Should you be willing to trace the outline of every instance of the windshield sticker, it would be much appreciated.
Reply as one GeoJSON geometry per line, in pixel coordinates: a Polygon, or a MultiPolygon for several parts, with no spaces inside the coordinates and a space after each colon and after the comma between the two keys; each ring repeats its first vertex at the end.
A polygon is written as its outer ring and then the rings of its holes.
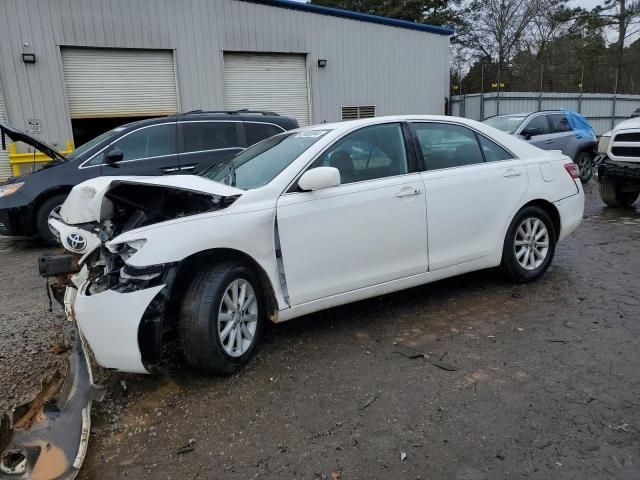
{"type": "Polygon", "coordinates": [[[293,138],[318,138],[324,135],[330,131],[331,130],[309,130],[307,131],[303,131],[298,133],[293,136],[293,138]]]}

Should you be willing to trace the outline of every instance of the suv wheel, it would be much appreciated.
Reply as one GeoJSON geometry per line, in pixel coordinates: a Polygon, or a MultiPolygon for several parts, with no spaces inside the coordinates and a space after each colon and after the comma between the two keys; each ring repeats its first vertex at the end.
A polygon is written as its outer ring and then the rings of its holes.
{"type": "Polygon", "coordinates": [[[57,212],[66,198],[67,194],[58,194],[44,201],[37,211],[35,220],[37,233],[40,238],[45,245],[53,246],[57,244],[57,240],[55,235],[49,226],[48,221],[50,217],[55,216],[57,212]]]}
{"type": "Polygon", "coordinates": [[[599,183],[599,190],[600,196],[604,203],[612,207],[626,207],[632,205],[636,200],[638,198],[639,192],[624,192],[621,185],[614,183],[599,183]]]}
{"type": "Polygon", "coordinates": [[[578,154],[574,162],[579,166],[580,170],[580,179],[583,184],[587,183],[592,177],[594,168],[593,161],[593,157],[591,153],[587,151],[583,151],[578,154]]]}
{"type": "Polygon", "coordinates": [[[180,337],[183,354],[191,366],[205,373],[220,375],[229,375],[236,371],[248,361],[259,342],[264,324],[264,305],[260,282],[251,269],[239,262],[226,262],[210,266],[197,273],[187,291],[181,306],[179,324],[180,337]]]}
{"type": "Polygon", "coordinates": [[[542,209],[536,206],[529,206],[520,210],[513,220],[508,230],[504,243],[502,261],[501,266],[508,276],[516,281],[526,283],[540,278],[549,267],[555,253],[556,237],[555,227],[548,214],[542,209]]]}

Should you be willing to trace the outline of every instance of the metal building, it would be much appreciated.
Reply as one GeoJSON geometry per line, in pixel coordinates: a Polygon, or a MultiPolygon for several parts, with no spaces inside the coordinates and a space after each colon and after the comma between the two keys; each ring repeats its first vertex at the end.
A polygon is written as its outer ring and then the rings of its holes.
{"type": "MultiPolygon", "coordinates": [[[[301,125],[376,115],[420,113],[443,114],[449,90],[449,37],[453,32],[449,29],[327,8],[288,0],[255,1],[231,0],[1,0],[0,12],[4,27],[0,28],[0,118],[35,134],[64,151],[98,133],[129,120],[198,109],[263,109],[296,117],[301,125]]],[[[8,175],[7,157],[0,159],[0,177],[8,175]]],[[[13,149],[11,163],[30,160],[13,149]]]]}

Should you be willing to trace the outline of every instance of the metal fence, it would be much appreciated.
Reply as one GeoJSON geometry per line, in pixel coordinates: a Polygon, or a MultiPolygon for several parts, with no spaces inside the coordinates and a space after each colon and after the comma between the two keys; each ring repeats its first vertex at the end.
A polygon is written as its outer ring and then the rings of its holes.
{"type": "Polygon", "coordinates": [[[629,118],[631,113],[640,106],[640,95],[574,93],[524,92],[495,92],[491,93],[480,93],[452,96],[450,103],[450,114],[473,119],[480,121],[495,115],[514,113],[520,113],[563,108],[581,113],[586,117],[599,135],[611,129],[619,122],[629,118]]]}

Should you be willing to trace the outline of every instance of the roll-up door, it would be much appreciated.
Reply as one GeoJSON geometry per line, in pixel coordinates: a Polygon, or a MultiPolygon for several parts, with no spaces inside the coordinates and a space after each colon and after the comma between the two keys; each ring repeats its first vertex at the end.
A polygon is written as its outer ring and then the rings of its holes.
{"type": "MultiPolygon", "coordinates": [[[[0,144],[0,181],[3,181],[12,176],[12,172],[11,167],[9,161],[8,150],[3,150],[0,144]]],[[[2,92],[0,90],[0,123],[5,123],[7,122],[2,92]]],[[[8,138],[6,138],[7,148],[10,141],[8,138]]]]}
{"type": "Polygon", "coordinates": [[[78,48],[62,48],[62,62],[71,118],[145,117],[166,115],[177,112],[178,104],[173,52],[166,50],[141,50],[78,48]]]}
{"type": "Polygon", "coordinates": [[[225,107],[230,110],[238,110],[245,109],[271,111],[296,118],[301,126],[309,125],[310,121],[309,96],[306,59],[306,55],[289,54],[232,53],[224,53],[224,67],[225,107]]]}

